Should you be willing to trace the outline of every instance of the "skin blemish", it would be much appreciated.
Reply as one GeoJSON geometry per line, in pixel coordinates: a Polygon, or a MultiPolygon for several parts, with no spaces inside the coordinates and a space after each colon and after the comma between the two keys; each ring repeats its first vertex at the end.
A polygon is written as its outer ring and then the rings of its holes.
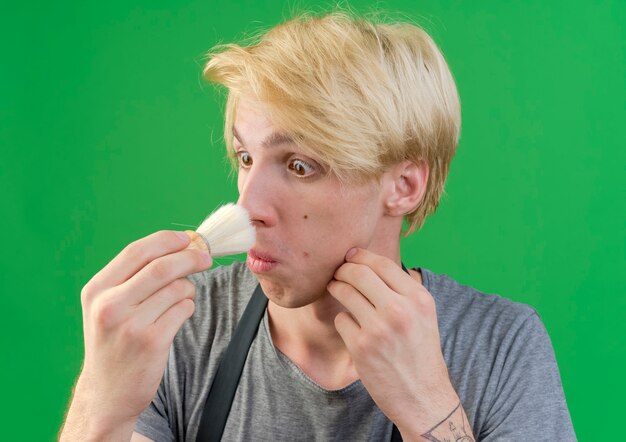
{"type": "Polygon", "coordinates": [[[309,257],[309,253],[307,252],[303,252],[303,254],[305,258],[309,257]]]}
{"type": "Polygon", "coordinates": [[[303,219],[304,217],[304,219],[308,219],[308,215],[304,215],[303,219]]]}

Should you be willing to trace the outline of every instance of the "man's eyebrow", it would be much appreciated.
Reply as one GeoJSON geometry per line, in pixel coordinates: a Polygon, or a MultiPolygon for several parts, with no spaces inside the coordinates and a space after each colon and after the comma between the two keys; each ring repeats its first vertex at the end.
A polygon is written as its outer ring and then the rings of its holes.
{"type": "MultiPolygon", "coordinates": [[[[294,143],[294,140],[288,134],[278,132],[274,132],[266,137],[262,142],[261,145],[266,148],[282,144],[294,143]]],[[[233,125],[232,131],[234,136],[241,144],[245,145],[241,137],[235,127],[233,125]]]]}

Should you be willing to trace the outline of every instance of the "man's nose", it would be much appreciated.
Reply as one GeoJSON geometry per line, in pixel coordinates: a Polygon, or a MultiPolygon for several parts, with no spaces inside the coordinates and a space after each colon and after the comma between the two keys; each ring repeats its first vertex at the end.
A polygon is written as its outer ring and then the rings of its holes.
{"type": "Polygon", "coordinates": [[[277,216],[275,202],[276,200],[278,187],[272,177],[267,174],[263,174],[258,166],[253,166],[248,171],[238,177],[239,197],[237,203],[246,209],[250,216],[252,224],[256,227],[264,226],[269,227],[275,225],[277,216]]]}

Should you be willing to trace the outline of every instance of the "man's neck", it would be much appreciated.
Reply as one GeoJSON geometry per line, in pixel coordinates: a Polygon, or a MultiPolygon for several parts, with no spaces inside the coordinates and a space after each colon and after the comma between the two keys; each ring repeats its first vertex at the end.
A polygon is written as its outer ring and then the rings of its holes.
{"type": "Polygon", "coordinates": [[[321,386],[329,390],[339,389],[355,381],[357,377],[353,367],[351,359],[343,341],[334,326],[334,317],[341,311],[345,311],[342,305],[331,296],[327,294],[315,302],[306,306],[298,308],[284,308],[269,300],[268,307],[269,324],[274,345],[314,381],[321,386]]]}

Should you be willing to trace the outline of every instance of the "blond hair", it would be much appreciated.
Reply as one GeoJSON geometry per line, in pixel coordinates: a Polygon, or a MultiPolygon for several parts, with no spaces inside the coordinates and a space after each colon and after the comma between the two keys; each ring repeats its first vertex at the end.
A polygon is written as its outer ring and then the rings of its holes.
{"type": "Polygon", "coordinates": [[[297,141],[302,148],[314,153],[342,182],[356,183],[379,178],[389,166],[407,160],[428,165],[429,175],[424,197],[418,206],[404,216],[408,226],[405,236],[422,227],[427,215],[434,213],[439,203],[451,161],[455,153],[460,133],[460,104],[454,80],[440,51],[430,36],[418,26],[407,23],[376,23],[346,11],[336,11],[319,17],[304,13],[256,37],[255,45],[243,46],[235,44],[216,45],[209,54],[203,73],[208,81],[225,86],[228,90],[225,117],[225,143],[232,160],[233,127],[238,97],[251,97],[267,105],[272,120],[297,141]]]}

